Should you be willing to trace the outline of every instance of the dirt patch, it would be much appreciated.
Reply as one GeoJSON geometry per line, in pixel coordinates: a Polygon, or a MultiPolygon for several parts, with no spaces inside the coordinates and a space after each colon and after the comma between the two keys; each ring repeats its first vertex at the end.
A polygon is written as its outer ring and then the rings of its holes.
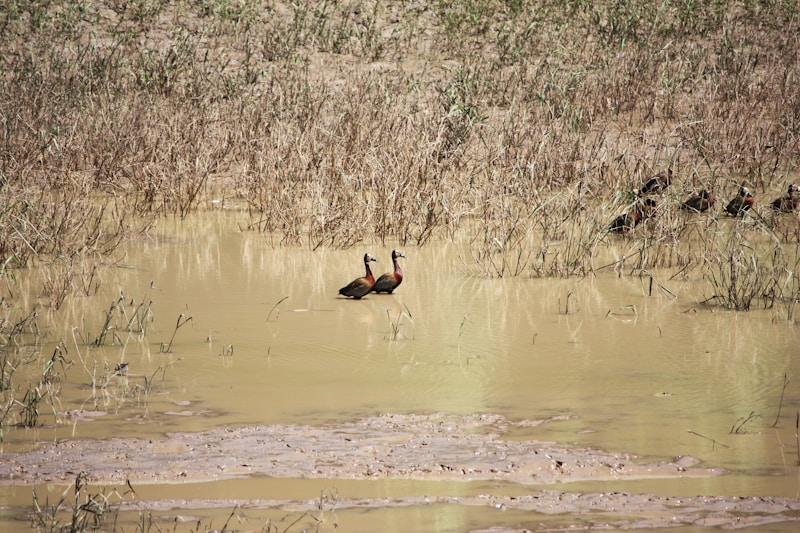
{"type": "MultiPolygon", "coordinates": [[[[535,440],[509,440],[503,437],[513,427],[538,425],[545,421],[511,421],[499,415],[454,416],[439,414],[435,415],[384,415],[324,426],[282,425],[232,428],[196,433],[171,434],[162,439],[113,439],[102,441],[71,441],[45,445],[28,453],[6,454],[0,468],[0,483],[8,485],[63,481],[70,482],[79,471],[89,472],[95,483],[166,483],[221,480],[249,476],[267,476],[279,478],[363,479],[395,478],[429,480],[498,480],[530,485],[543,485],[582,480],[610,480],[723,475],[722,469],[696,467],[698,460],[687,456],[667,462],[642,462],[634,456],[535,440]]],[[[621,493],[572,493],[544,490],[517,497],[503,496],[349,499],[336,501],[336,508],[404,506],[442,503],[524,510],[550,514],[580,514],[586,520],[615,527],[661,527],[678,523],[738,527],[780,521],[800,521],[800,500],[773,498],[698,497],[677,498],[621,493]]],[[[263,500],[230,501],[137,502],[131,506],[196,508],[222,506],[297,508],[302,502],[263,500]]]]}

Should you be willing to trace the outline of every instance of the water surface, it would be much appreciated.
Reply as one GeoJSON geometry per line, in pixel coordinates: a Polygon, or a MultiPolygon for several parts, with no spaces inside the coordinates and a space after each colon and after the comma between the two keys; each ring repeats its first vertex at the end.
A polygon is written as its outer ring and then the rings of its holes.
{"type": "MultiPolygon", "coordinates": [[[[563,279],[516,278],[490,279],[469,274],[467,245],[438,241],[423,247],[371,243],[344,250],[275,247],[264,235],[240,231],[241,213],[220,211],[193,216],[188,222],[164,221],[145,236],[129,244],[117,266],[102,271],[98,293],[67,303],[60,311],[40,311],[40,328],[49,331],[43,353],[52,351],[55,342],[63,341],[71,365],[65,372],[55,416],[43,409],[40,429],[5,428],[3,450],[18,451],[57,439],[102,439],[120,436],[138,437],[255,424],[315,424],[356,419],[382,413],[499,413],[511,419],[564,418],[541,426],[516,430],[510,437],[558,441],[636,454],[655,461],[691,454],[708,466],[730,469],[729,475],[698,479],[572,485],[567,490],[619,490],[660,494],[757,495],[800,497],[795,428],[800,399],[797,325],[786,318],[786,307],[740,313],[701,306],[704,283],[661,280],[677,297],[649,289],[649,279],[607,269],[592,277],[563,279]],[[371,295],[359,301],[338,297],[337,289],[363,273],[362,255],[367,251],[378,257],[375,275],[391,270],[391,248],[403,249],[405,281],[393,295],[371,295]],[[127,315],[114,314],[114,334],[99,348],[82,342],[97,337],[110,306],[123,293],[127,315]],[[127,321],[139,304],[152,302],[146,333],[126,331],[127,321]],[[112,375],[106,388],[91,387],[122,362],[129,363],[127,381],[112,375]],[[94,418],[68,417],[63,413],[79,409],[102,413],[94,418]],[[190,320],[174,332],[179,317],[190,320]],[[163,352],[175,332],[169,354],[163,352]]],[[[319,480],[242,480],[195,485],[143,488],[141,493],[186,498],[211,498],[237,491],[245,496],[316,498],[322,489],[374,497],[403,494],[520,490],[477,483],[367,482],[319,480]]],[[[448,523],[430,530],[459,531],[471,524],[525,523],[522,517],[448,507],[444,510],[381,510],[377,522],[352,511],[348,531],[367,530],[376,523],[399,530],[415,512],[423,523],[435,515],[448,523]]],[[[610,240],[609,257],[630,243],[610,240]]],[[[5,496],[8,502],[26,498],[23,489],[5,496]]],[[[35,293],[20,306],[31,306],[35,293]]]]}

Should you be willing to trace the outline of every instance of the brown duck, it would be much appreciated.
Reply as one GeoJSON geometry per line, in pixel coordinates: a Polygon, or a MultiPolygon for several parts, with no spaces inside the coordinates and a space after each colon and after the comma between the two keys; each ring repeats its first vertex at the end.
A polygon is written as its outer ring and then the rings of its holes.
{"type": "Polygon", "coordinates": [[[791,212],[796,210],[800,204],[800,187],[791,184],[786,195],[776,199],[772,203],[773,209],[778,212],[791,212]]]}
{"type": "Polygon", "coordinates": [[[725,211],[730,215],[735,217],[740,216],[744,216],[745,212],[751,209],[754,204],[754,196],[745,187],[741,187],[739,191],[739,195],[731,200],[725,208],[725,211]]]}
{"type": "Polygon", "coordinates": [[[690,211],[691,212],[704,212],[714,205],[715,201],[715,196],[704,189],[689,198],[681,204],[681,209],[690,211]]]}
{"type": "Polygon", "coordinates": [[[347,297],[351,297],[355,299],[359,299],[369,293],[375,285],[376,281],[370,269],[369,261],[376,261],[378,260],[368,253],[364,254],[364,262],[366,273],[364,277],[357,278],[344,287],[339,290],[339,294],[347,297]]]}
{"type": "Polygon", "coordinates": [[[406,257],[401,251],[393,250],[391,255],[394,269],[393,272],[388,272],[381,275],[377,280],[372,290],[377,293],[384,292],[390,294],[403,282],[403,273],[397,259],[401,257],[406,259],[406,257]]]}
{"type": "Polygon", "coordinates": [[[656,206],[656,202],[651,198],[646,198],[637,202],[632,211],[628,211],[614,219],[609,227],[609,231],[614,232],[623,232],[632,230],[638,224],[645,219],[650,217],[654,213],[656,206]]]}
{"type": "Polygon", "coordinates": [[[641,186],[638,191],[638,194],[644,195],[654,193],[660,193],[667,189],[671,183],[673,175],[672,168],[660,172],[652,177],[641,186]]]}

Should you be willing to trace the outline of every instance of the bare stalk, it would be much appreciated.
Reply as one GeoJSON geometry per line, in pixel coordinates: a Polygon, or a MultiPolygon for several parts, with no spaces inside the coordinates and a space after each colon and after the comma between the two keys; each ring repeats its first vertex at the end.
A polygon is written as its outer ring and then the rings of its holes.
{"type": "Polygon", "coordinates": [[[782,406],[785,391],[788,384],[790,380],[787,373],[785,373],[779,403],[775,421],[771,427],[775,427],[778,423],[782,406]]]}
{"type": "Polygon", "coordinates": [[[186,317],[182,312],[178,317],[175,328],[168,344],[165,349],[162,342],[161,349],[161,353],[167,353],[171,352],[171,348],[176,334],[179,328],[181,327],[191,320],[192,320],[192,317],[186,317]]]}

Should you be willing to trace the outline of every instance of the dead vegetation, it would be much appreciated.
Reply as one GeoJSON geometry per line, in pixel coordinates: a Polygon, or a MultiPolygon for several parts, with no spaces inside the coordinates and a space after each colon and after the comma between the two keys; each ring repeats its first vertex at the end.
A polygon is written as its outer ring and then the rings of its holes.
{"type": "MultiPolygon", "coordinates": [[[[469,267],[475,274],[491,276],[580,276],[595,272],[597,248],[615,244],[607,225],[631,203],[631,189],[659,170],[672,167],[676,179],[658,203],[657,214],[626,237],[646,251],[636,268],[677,267],[683,275],[710,279],[710,300],[736,309],[750,307],[731,291],[732,274],[718,271],[749,249],[729,250],[729,224],[755,241],[777,240],[774,247],[754,246],[748,264],[773,260],[754,253],[762,249],[793,271],[797,265],[798,218],[768,213],[768,203],[797,172],[800,101],[797,87],[799,15],[792,2],[653,4],[645,2],[437,2],[286,3],[261,1],[65,3],[48,1],[10,4],[2,15],[2,159],[0,163],[0,256],[6,268],[78,256],[96,258],[84,271],[107,262],[122,239],[168,214],[181,217],[206,206],[242,206],[247,214],[246,227],[269,236],[274,246],[351,247],[365,240],[426,246],[434,239],[467,235],[470,245],[469,267]],[[688,192],[707,188],[724,202],[745,183],[758,197],[753,217],[740,221],[719,221],[718,212],[683,217],[677,209],[688,192]]],[[[51,292],[85,289],[92,284],[87,275],[53,279],[51,292]]],[[[767,287],[778,300],[797,297],[797,279],[767,287]]]]}

